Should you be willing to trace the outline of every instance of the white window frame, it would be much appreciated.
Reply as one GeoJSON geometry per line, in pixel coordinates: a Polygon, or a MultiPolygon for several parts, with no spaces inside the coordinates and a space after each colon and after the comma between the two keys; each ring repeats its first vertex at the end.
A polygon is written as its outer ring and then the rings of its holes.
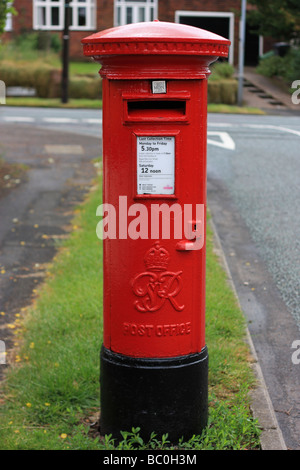
{"type": "Polygon", "coordinates": [[[156,19],[158,14],[158,0],[144,0],[139,1],[121,0],[114,0],[114,26],[122,26],[127,24],[126,17],[126,7],[132,7],[133,13],[132,23],[136,23],[140,21],[138,17],[138,9],[144,7],[145,17],[144,21],[150,21],[156,19]],[[118,16],[118,10],[120,7],[120,22],[118,16]],[[151,8],[153,8],[153,17],[151,17],[151,8]]]}
{"type": "MultiPolygon", "coordinates": [[[[5,33],[6,32],[12,31],[13,27],[12,26],[12,13],[9,12],[7,15],[6,19],[6,23],[4,29],[5,33]]],[[[7,5],[8,9],[11,5],[11,3],[8,3],[7,5]]]]}
{"type": "Polygon", "coordinates": [[[225,18],[229,19],[229,38],[225,38],[231,40],[231,45],[229,49],[229,55],[228,60],[230,64],[234,65],[234,30],[235,14],[231,12],[222,12],[208,11],[210,12],[198,11],[176,10],[175,13],[175,23],[180,23],[180,18],[187,16],[192,17],[190,16],[197,17],[214,17],[225,18]]]}
{"type": "MultiPolygon", "coordinates": [[[[60,0],[56,1],[52,0],[33,0],[33,30],[39,30],[58,31],[64,29],[64,0],[60,0]],[[51,7],[59,7],[59,25],[51,25],[51,7]],[[46,8],[46,24],[42,26],[39,22],[38,13],[40,7],[46,8]]],[[[70,26],[70,30],[92,30],[96,29],[96,6],[97,0],[87,0],[83,1],[77,0],[71,0],[70,5],[72,8],[72,26],[70,26]],[[86,25],[82,26],[78,24],[78,9],[81,7],[86,8],[86,25]]]]}

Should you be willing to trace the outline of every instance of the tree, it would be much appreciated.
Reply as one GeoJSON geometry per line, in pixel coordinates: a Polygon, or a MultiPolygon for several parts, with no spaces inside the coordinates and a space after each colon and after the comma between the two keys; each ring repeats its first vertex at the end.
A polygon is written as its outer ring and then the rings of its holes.
{"type": "Polygon", "coordinates": [[[255,9],[249,11],[247,15],[251,25],[257,28],[257,33],[265,36],[269,36],[279,40],[288,41],[291,39],[296,39],[300,37],[300,15],[299,0],[249,0],[250,4],[255,5],[255,9]]]}
{"type": "Polygon", "coordinates": [[[8,13],[12,13],[15,14],[16,12],[14,8],[12,6],[12,0],[1,0],[0,5],[0,36],[4,31],[7,15],[8,13]]]}

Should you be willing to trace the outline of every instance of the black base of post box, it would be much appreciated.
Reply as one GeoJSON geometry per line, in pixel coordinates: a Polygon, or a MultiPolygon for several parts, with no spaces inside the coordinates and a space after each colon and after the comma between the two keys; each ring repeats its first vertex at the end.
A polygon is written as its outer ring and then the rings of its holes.
{"type": "Polygon", "coordinates": [[[103,347],[101,353],[101,374],[100,378],[101,398],[100,431],[101,435],[110,434],[117,440],[122,439],[119,431],[131,431],[133,427],[141,427],[140,436],[147,442],[153,431],[159,438],[164,434],[168,433],[168,439],[173,443],[177,443],[182,436],[187,440],[194,435],[199,435],[207,425],[208,411],[208,354],[206,346],[200,353],[171,358],[135,358],[117,354],[103,347]]]}

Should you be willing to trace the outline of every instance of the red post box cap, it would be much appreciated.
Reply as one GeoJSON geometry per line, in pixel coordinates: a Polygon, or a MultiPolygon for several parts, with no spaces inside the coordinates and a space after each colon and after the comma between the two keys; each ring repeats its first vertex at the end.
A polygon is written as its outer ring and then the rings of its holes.
{"type": "Polygon", "coordinates": [[[88,56],[92,56],[96,59],[100,56],[133,55],[179,55],[221,57],[227,57],[230,43],[230,41],[218,35],[199,28],[182,24],[178,24],[167,22],[156,21],[150,22],[145,22],[126,25],[105,30],[89,36],[83,39],[84,55],[88,56]]]}

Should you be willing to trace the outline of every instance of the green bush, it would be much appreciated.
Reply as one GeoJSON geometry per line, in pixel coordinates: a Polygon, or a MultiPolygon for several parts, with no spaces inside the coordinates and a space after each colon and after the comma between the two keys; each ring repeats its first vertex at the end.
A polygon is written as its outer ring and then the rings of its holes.
{"type": "Polygon", "coordinates": [[[234,67],[227,62],[216,62],[211,68],[212,73],[209,78],[208,83],[208,102],[215,104],[224,104],[233,105],[237,103],[237,92],[238,86],[237,81],[233,78],[234,72],[234,67]]]}
{"type": "Polygon", "coordinates": [[[291,49],[286,56],[282,57],[275,55],[267,57],[261,59],[259,64],[256,70],[259,74],[269,77],[278,77],[282,78],[285,82],[289,83],[295,80],[300,79],[300,48],[291,49]]]}
{"type": "Polygon", "coordinates": [[[54,98],[60,96],[60,89],[61,75],[60,71],[52,68],[46,68],[43,66],[35,68],[35,77],[34,84],[33,88],[35,88],[38,97],[45,98],[54,98]]]}
{"type": "Polygon", "coordinates": [[[58,97],[60,92],[59,90],[60,86],[60,71],[48,65],[40,63],[32,64],[29,68],[27,64],[20,64],[8,62],[1,62],[0,80],[3,80],[7,87],[20,86],[35,89],[38,97],[47,98],[51,98],[58,97]]]}
{"type": "Polygon", "coordinates": [[[19,47],[26,50],[37,50],[38,40],[37,34],[38,33],[35,32],[31,33],[23,33],[19,35],[15,35],[17,36],[12,40],[14,41],[10,41],[10,44],[15,47],[19,47]]]}
{"type": "Polygon", "coordinates": [[[232,78],[234,74],[234,67],[230,64],[227,62],[216,62],[212,67],[212,74],[210,78],[218,77],[221,78],[232,78]]]}
{"type": "Polygon", "coordinates": [[[48,31],[38,31],[36,34],[37,40],[36,38],[36,43],[35,48],[38,50],[45,51],[49,51],[51,50],[56,53],[60,52],[61,48],[61,40],[58,34],[54,34],[48,31]]]}
{"type": "Polygon", "coordinates": [[[289,55],[290,59],[288,63],[288,67],[285,75],[288,81],[291,82],[295,80],[300,79],[300,50],[299,48],[297,49],[293,49],[290,53],[289,55]]]}
{"type": "Polygon", "coordinates": [[[238,84],[235,79],[220,79],[216,80],[208,80],[208,102],[215,104],[224,104],[233,105],[237,103],[237,98],[238,84]]]}
{"type": "Polygon", "coordinates": [[[284,75],[286,71],[286,64],[287,60],[286,57],[282,57],[275,55],[273,55],[273,56],[262,59],[261,59],[259,64],[256,70],[259,74],[269,77],[278,76],[284,76],[284,75]]]}
{"type": "Polygon", "coordinates": [[[208,101],[209,103],[220,104],[221,102],[221,90],[220,81],[210,81],[209,79],[208,84],[208,101]]]}
{"type": "MultiPolygon", "coordinates": [[[[34,88],[38,97],[43,98],[57,98],[61,96],[61,70],[54,68],[49,65],[38,62],[29,66],[23,63],[16,63],[1,61],[0,79],[6,84],[6,87],[21,86],[27,88],[34,88]]],[[[102,99],[102,81],[97,77],[83,77],[70,77],[69,84],[69,97],[76,99],[102,99]]]]}
{"type": "Polygon", "coordinates": [[[51,37],[51,42],[50,47],[53,52],[58,53],[61,51],[62,46],[62,42],[60,36],[57,34],[52,34],[51,37]]]}
{"type": "Polygon", "coordinates": [[[58,34],[54,34],[48,31],[39,30],[35,32],[25,33],[18,35],[12,42],[12,46],[19,47],[23,50],[30,51],[48,51],[59,52],[61,48],[61,40],[58,34]]]}
{"type": "Polygon", "coordinates": [[[69,85],[69,92],[70,98],[79,99],[102,99],[102,81],[97,77],[93,78],[89,77],[83,77],[71,77],[69,85]]]}
{"type": "Polygon", "coordinates": [[[224,80],[220,81],[220,83],[221,103],[226,104],[233,105],[237,103],[237,99],[238,85],[237,81],[233,79],[227,79],[229,80],[224,80]]]}

